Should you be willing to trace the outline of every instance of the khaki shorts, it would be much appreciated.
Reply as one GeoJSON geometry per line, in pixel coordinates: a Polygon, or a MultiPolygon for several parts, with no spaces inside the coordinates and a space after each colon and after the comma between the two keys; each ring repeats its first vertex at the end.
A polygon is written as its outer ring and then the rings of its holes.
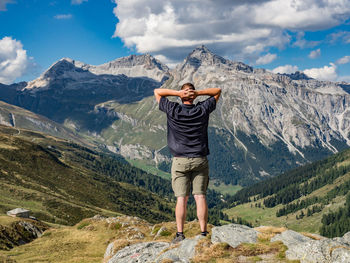
{"type": "Polygon", "coordinates": [[[189,196],[192,185],[192,195],[205,195],[208,187],[209,179],[209,166],[207,156],[204,157],[174,157],[172,163],[171,171],[172,177],[172,187],[176,197],[185,196],[189,196]]]}

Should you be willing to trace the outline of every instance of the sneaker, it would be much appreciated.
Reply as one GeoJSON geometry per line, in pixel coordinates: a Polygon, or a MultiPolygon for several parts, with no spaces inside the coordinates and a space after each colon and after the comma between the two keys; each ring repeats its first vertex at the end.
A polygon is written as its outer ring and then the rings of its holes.
{"type": "Polygon", "coordinates": [[[182,233],[176,233],[176,235],[172,242],[172,244],[176,244],[184,240],[185,238],[184,234],[182,233]]]}
{"type": "Polygon", "coordinates": [[[203,231],[205,232],[201,232],[201,236],[205,236],[203,237],[208,236],[206,235],[210,233],[208,231],[203,231]]]}

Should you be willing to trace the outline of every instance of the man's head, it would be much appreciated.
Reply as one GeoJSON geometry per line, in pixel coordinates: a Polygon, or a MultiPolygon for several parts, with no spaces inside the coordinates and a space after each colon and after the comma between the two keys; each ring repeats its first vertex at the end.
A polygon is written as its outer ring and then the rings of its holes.
{"type": "Polygon", "coordinates": [[[195,88],[193,84],[191,83],[186,83],[182,85],[181,90],[188,88],[189,89],[195,90],[195,88]]]}
{"type": "MultiPolygon", "coordinates": [[[[195,90],[195,88],[193,84],[191,83],[186,83],[182,85],[181,90],[187,90],[185,89],[195,90]]],[[[182,99],[183,104],[184,103],[187,102],[186,104],[190,103],[191,104],[193,103],[194,99],[190,98],[185,98],[187,99],[182,99]]]]}

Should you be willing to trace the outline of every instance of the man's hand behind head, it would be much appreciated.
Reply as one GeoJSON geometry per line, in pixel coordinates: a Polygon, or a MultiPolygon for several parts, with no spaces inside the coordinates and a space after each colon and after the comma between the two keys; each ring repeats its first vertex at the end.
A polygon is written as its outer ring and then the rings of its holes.
{"type": "Polygon", "coordinates": [[[187,88],[179,91],[179,95],[181,99],[181,100],[186,101],[192,100],[192,101],[197,97],[196,94],[195,90],[194,90],[187,88]]]}

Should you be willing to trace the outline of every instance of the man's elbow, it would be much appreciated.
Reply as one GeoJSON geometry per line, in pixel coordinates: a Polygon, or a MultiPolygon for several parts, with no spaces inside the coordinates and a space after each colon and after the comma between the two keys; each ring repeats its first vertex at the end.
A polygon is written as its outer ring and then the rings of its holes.
{"type": "Polygon", "coordinates": [[[161,96],[159,94],[159,89],[154,89],[154,95],[156,99],[157,102],[159,103],[161,96]]]}

